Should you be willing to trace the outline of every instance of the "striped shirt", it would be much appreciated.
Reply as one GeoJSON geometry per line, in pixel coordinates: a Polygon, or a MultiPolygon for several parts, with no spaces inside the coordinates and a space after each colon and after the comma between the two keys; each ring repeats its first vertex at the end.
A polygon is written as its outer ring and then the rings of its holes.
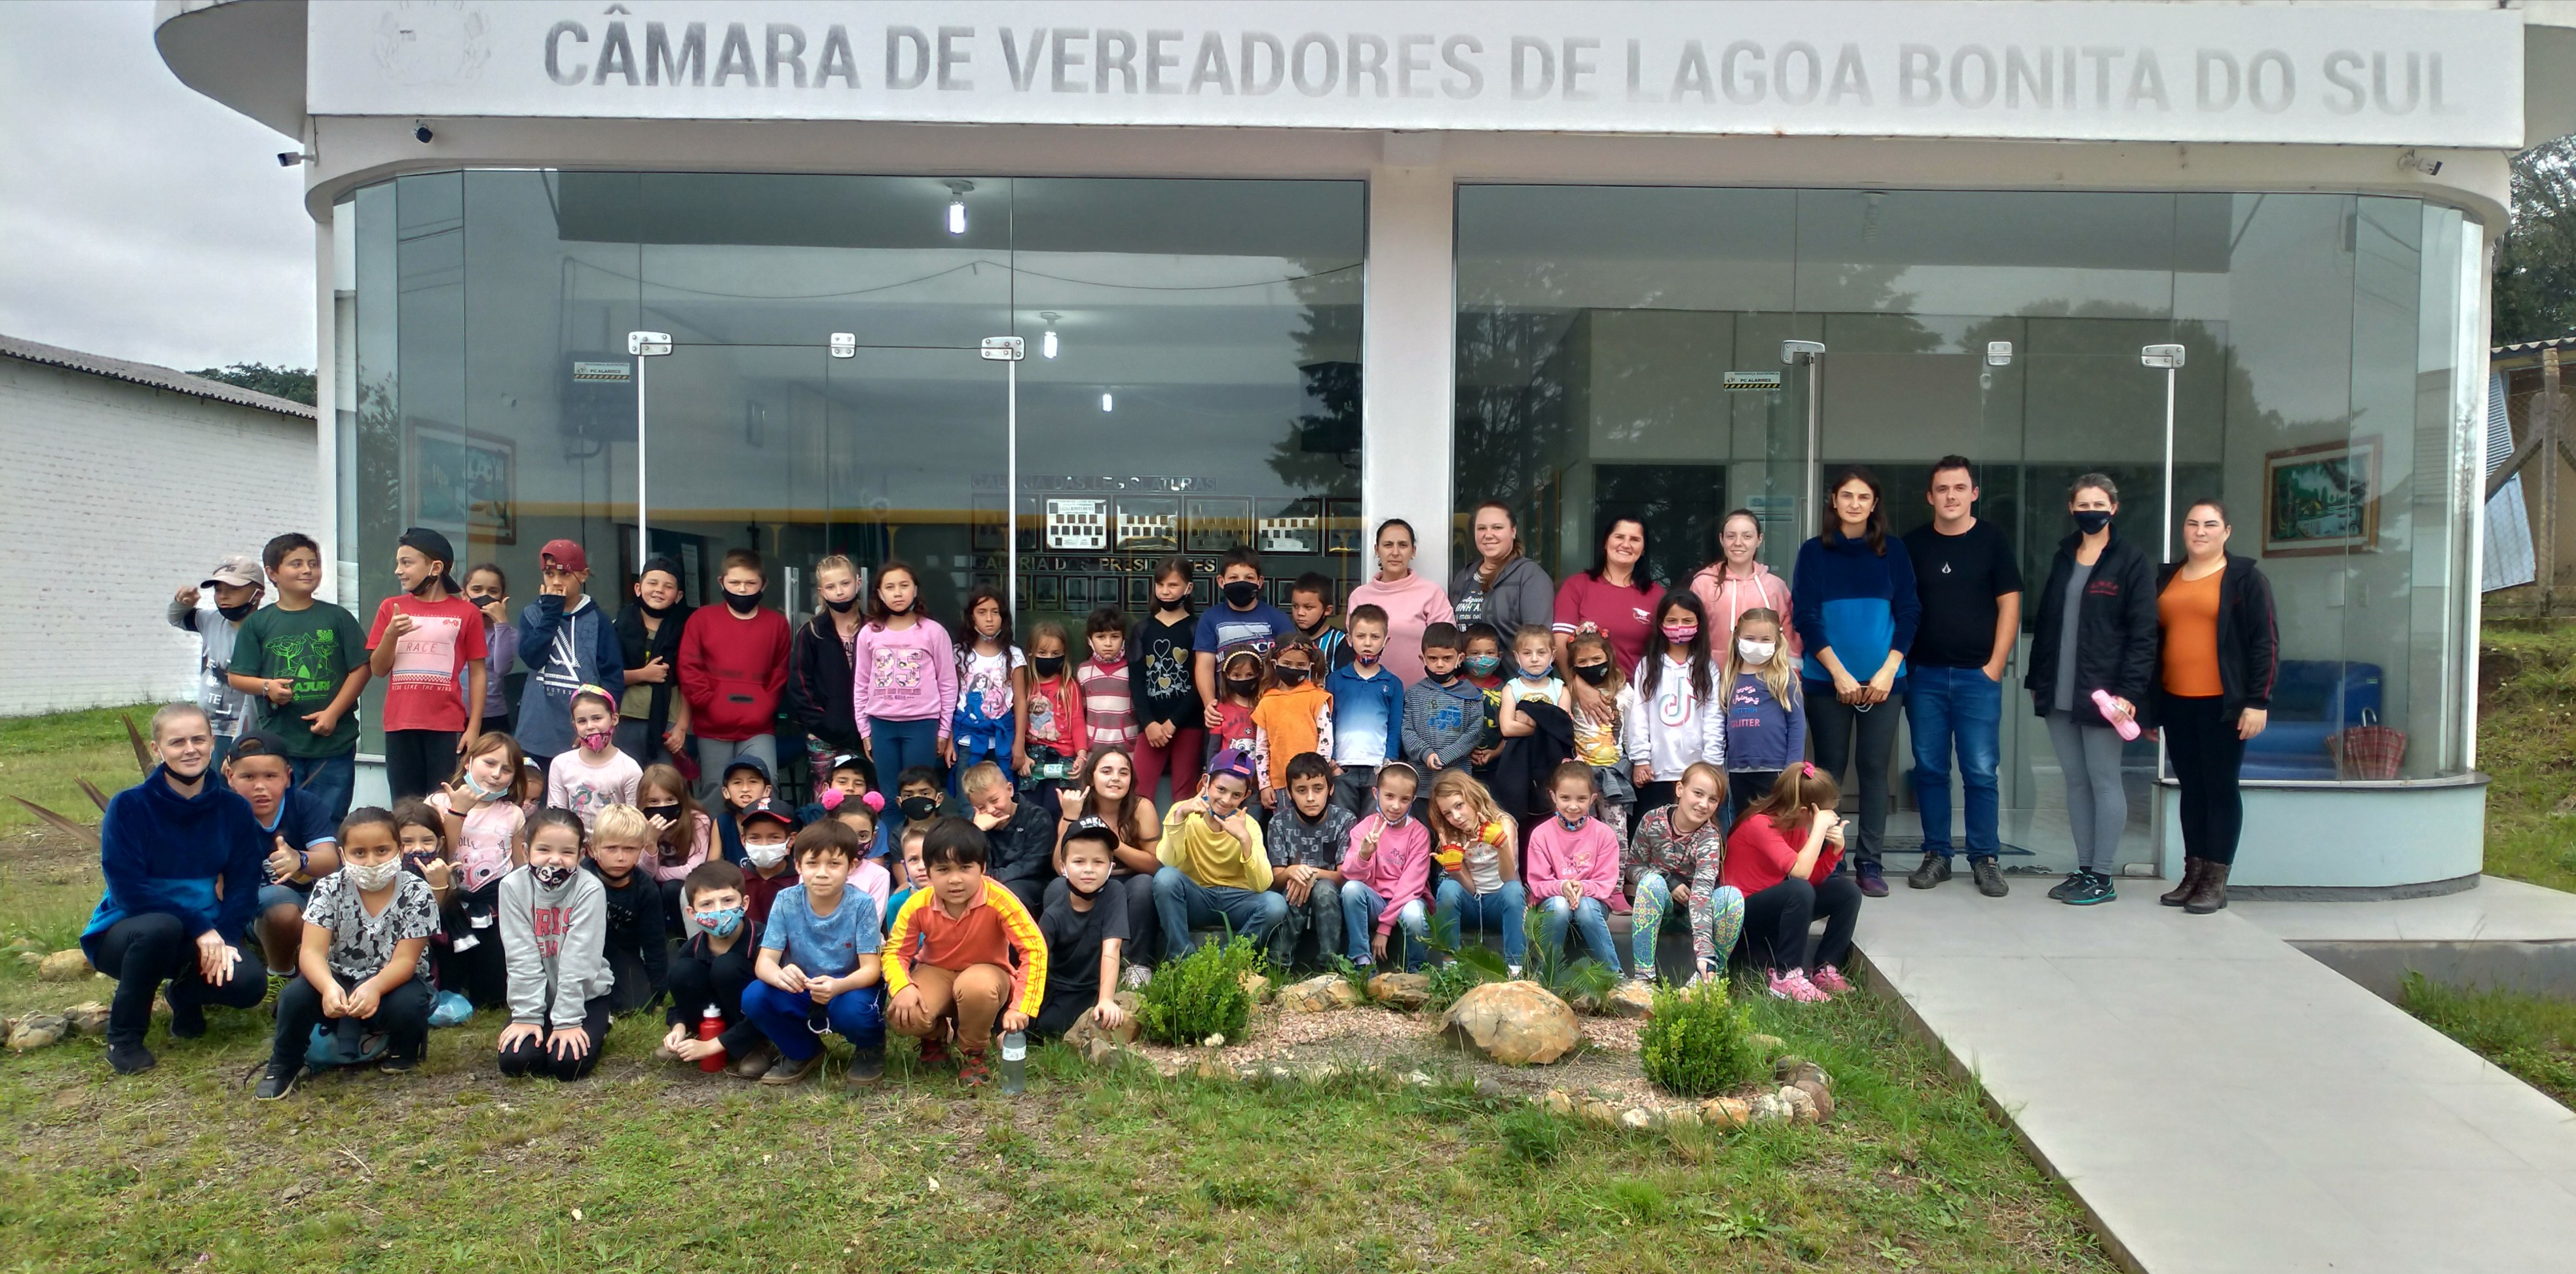
{"type": "Polygon", "coordinates": [[[1012,1007],[1034,1018],[1043,1002],[1048,964],[1047,947],[1035,920],[1007,887],[987,875],[981,893],[959,917],[941,910],[931,889],[914,889],[900,906],[884,945],[884,984],[889,1001],[911,983],[916,961],[955,972],[986,963],[1010,969],[1013,983],[1012,1007]]]}
{"type": "Polygon", "coordinates": [[[1104,663],[1096,658],[1083,662],[1075,673],[1083,698],[1086,751],[1104,746],[1129,747],[1139,732],[1133,705],[1129,666],[1123,657],[1114,663],[1104,663]]]}

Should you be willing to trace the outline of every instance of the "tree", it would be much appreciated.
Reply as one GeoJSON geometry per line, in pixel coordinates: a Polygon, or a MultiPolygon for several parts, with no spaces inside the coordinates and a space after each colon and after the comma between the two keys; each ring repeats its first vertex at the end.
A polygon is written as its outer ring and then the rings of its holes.
{"type": "Polygon", "coordinates": [[[317,403],[316,376],[314,370],[276,367],[255,363],[238,363],[219,369],[211,368],[194,371],[187,374],[263,393],[312,406],[317,403]]]}
{"type": "Polygon", "coordinates": [[[2492,294],[2492,343],[2497,345],[2576,335],[2576,137],[2565,137],[2535,147],[2514,158],[2511,176],[2512,211],[2506,234],[2498,248],[2492,294]]]}

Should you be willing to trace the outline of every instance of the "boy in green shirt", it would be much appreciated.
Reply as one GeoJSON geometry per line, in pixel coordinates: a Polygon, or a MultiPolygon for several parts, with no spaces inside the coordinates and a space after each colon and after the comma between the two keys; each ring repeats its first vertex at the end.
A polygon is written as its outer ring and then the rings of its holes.
{"type": "Polygon", "coordinates": [[[267,542],[261,561],[278,591],[278,601],[246,617],[238,630],[227,680],[233,687],[263,700],[260,726],[283,740],[294,785],[314,798],[334,827],[346,815],[354,787],[354,761],[360,733],[352,712],[369,675],[365,632],[349,610],[314,598],[324,572],[318,543],[301,533],[289,532],[267,542]]]}

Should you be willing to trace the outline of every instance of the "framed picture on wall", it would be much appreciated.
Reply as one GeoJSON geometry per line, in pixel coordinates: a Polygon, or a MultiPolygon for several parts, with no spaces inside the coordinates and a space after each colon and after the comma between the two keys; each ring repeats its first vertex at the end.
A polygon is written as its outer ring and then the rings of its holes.
{"type": "Polygon", "coordinates": [[[1058,577],[1050,575],[1024,576],[1024,585],[1030,592],[1025,604],[1030,608],[1042,610],[1054,610],[1060,605],[1060,590],[1058,577]]]}
{"type": "Polygon", "coordinates": [[[1054,551],[1101,551],[1108,547],[1108,500],[1097,498],[1048,498],[1047,505],[1045,539],[1047,549],[1054,551]]]}
{"type": "Polygon", "coordinates": [[[1090,578],[1083,576],[1062,576],[1061,604],[1064,609],[1077,612],[1088,610],[1092,603],[1091,598],[1090,578]]]}
{"type": "Polygon", "coordinates": [[[1118,607],[1122,602],[1122,585],[1120,577],[1102,576],[1094,578],[1092,594],[1095,606],[1104,607],[1118,607]]]}
{"type": "Polygon", "coordinates": [[[1222,553],[1252,538],[1252,500],[1247,497],[1191,497],[1185,503],[1185,551],[1192,553],[1222,553]]]}
{"type": "Polygon", "coordinates": [[[2263,529],[2263,556],[2282,557],[2375,550],[2379,529],[2379,438],[2357,437],[2348,440],[2267,453],[2265,464],[2263,529]]]}
{"type": "Polygon", "coordinates": [[[1168,497],[1123,497],[1119,500],[1116,546],[1118,552],[1154,553],[1175,551],[1179,547],[1180,500],[1168,497]]]}
{"type": "Polygon", "coordinates": [[[1151,609],[1154,603],[1151,579],[1142,574],[1127,577],[1126,604],[1130,610],[1141,614],[1151,609]]]}
{"type": "Polygon", "coordinates": [[[510,440],[441,425],[415,423],[411,428],[411,524],[461,529],[466,537],[504,545],[516,544],[515,493],[515,446],[510,440]]]}
{"type": "Polygon", "coordinates": [[[970,520],[971,528],[970,550],[978,553],[999,552],[1004,548],[1007,517],[1004,498],[998,495],[974,497],[971,502],[970,520]]]}
{"type": "Polygon", "coordinates": [[[1322,545],[1322,501],[1311,496],[1287,501],[1264,500],[1254,530],[1254,546],[1260,553],[1297,556],[1320,553],[1322,545]]]}

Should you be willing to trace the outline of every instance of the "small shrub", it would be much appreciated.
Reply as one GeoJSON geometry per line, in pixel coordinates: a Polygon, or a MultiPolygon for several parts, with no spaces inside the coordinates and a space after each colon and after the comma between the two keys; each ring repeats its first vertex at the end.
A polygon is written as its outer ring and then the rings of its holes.
{"type": "Polygon", "coordinates": [[[1634,1222],[1651,1224],[1663,1220],[1670,1212],[1670,1202],[1660,1188],[1651,1182],[1634,1178],[1615,1178],[1608,1183],[1605,1193],[1608,1208],[1634,1222]]]}
{"type": "MultiPolygon", "coordinates": [[[[1620,981],[1620,973],[1589,956],[1570,958],[1567,948],[1544,941],[1544,915],[1542,907],[1532,906],[1522,915],[1529,960],[1523,975],[1570,1004],[1589,999],[1604,1000],[1620,981]]],[[[1571,944],[1575,936],[1570,928],[1566,937],[1571,944]]]]}
{"type": "Polygon", "coordinates": [[[1567,1122],[1541,1105],[1522,1105],[1504,1114],[1496,1121],[1504,1152],[1509,1159],[1532,1165],[1545,1165],[1554,1161],[1563,1153],[1571,1139],[1571,1131],[1567,1122]]]}
{"type": "Polygon", "coordinates": [[[1455,917],[1434,915],[1427,944],[1439,958],[1427,971],[1429,982],[1428,1010],[1443,1012],[1469,991],[1485,983],[1507,980],[1511,975],[1500,954],[1480,944],[1463,942],[1455,917]]]}
{"type": "Polygon", "coordinates": [[[1764,1062],[1761,1050],[1752,1038],[1754,1032],[1749,1009],[1730,1003],[1725,982],[1711,978],[1683,991],[1659,990],[1652,1015],[1641,1033],[1641,1060],[1649,1080],[1677,1095],[1699,1098],[1721,1095],[1762,1075],[1764,1062]]]}
{"type": "Polygon", "coordinates": [[[1249,937],[1237,936],[1222,942],[1204,943],[1188,957],[1163,965],[1143,990],[1138,1018],[1145,1036],[1166,1044],[1197,1045],[1213,1034],[1221,1034],[1230,1042],[1240,1039],[1251,1012],[1251,998],[1240,983],[1243,973],[1264,971],[1267,964],[1257,944],[1249,937]]]}

